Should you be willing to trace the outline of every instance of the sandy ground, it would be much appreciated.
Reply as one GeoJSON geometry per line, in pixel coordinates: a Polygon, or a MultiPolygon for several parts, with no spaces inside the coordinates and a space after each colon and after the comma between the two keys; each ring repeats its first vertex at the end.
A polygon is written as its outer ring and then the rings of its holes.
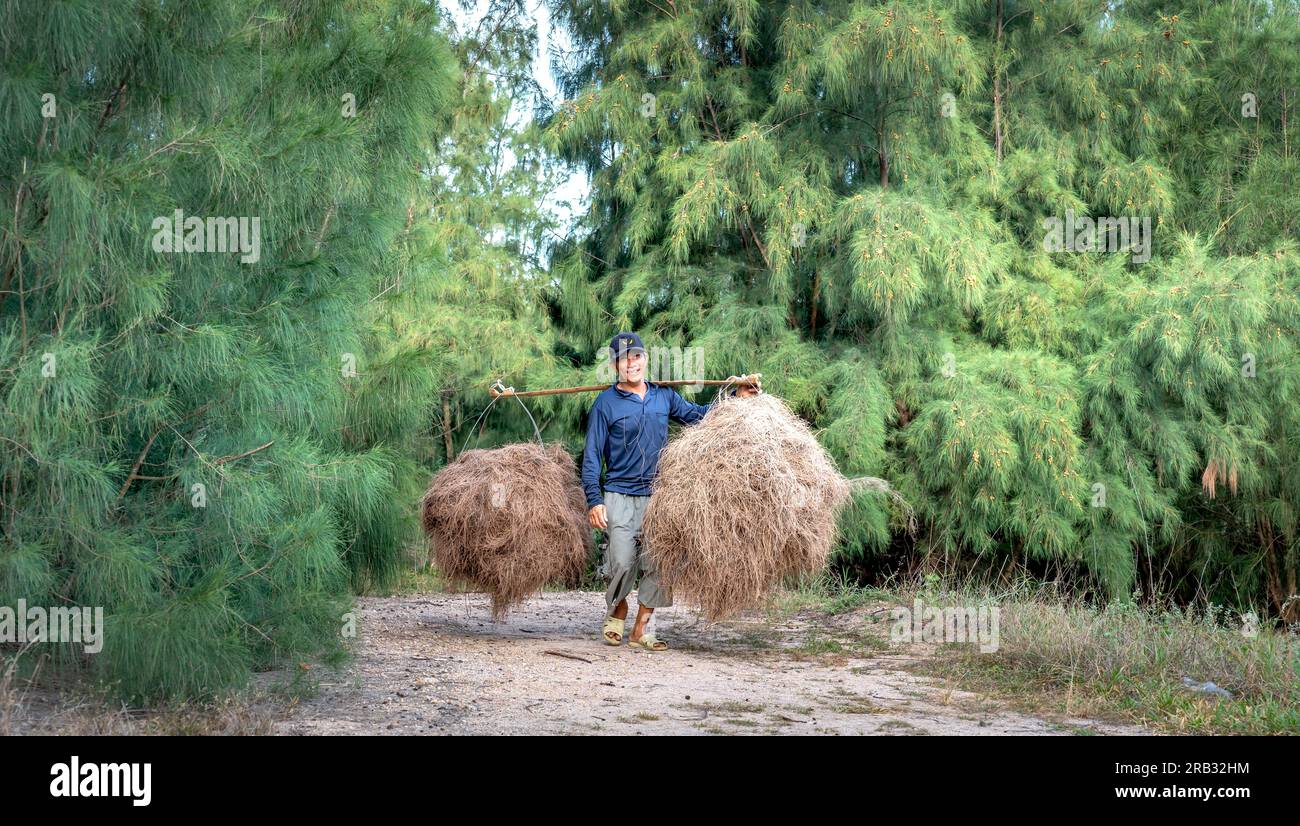
{"type": "Polygon", "coordinates": [[[666,653],[603,645],[599,637],[604,605],[600,592],[566,592],[541,594],[498,624],[491,620],[484,595],[446,594],[360,599],[358,605],[360,627],[354,661],[342,671],[321,670],[317,693],[277,717],[271,728],[277,734],[1021,734],[1143,734],[1139,728],[1079,719],[1047,720],[1012,712],[997,702],[920,678],[902,669],[910,660],[927,655],[921,646],[889,646],[883,609],[865,609],[835,616],[797,614],[777,623],[760,617],[706,627],[682,606],[656,611],[656,634],[674,647],[666,653]]]}

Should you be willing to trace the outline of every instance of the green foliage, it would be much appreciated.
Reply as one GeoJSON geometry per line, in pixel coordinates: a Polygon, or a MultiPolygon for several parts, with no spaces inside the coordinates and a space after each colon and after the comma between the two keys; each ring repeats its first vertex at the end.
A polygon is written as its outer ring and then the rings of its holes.
{"type": "MultiPolygon", "coordinates": [[[[127,699],[203,696],[239,685],[255,667],[336,651],[350,588],[396,584],[421,476],[413,459],[435,395],[429,350],[401,336],[393,314],[435,276],[411,216],[424,164],[454,89],[452,57],[432,6],[421,2],[328,0],[309,4],[266,2],[0,4],[5,31],[0,89],[0,191],[9,217],[0,225],[0,595],[5,603],[102,605],[106,616],[105,649],[87,660],[91,672],[127,699]],[[260,219],[260,254],[155,251],[155,218],[240,216],[260,219]],[[355,96],[356,117],[348,117],[344,95],[355,96]]],[[[75,664],[74,645],[59,648],[62,663],[75,664]]]]}
{"type": "Polygon", "coordinates": [[[1025,568],[1119,600],[1139,589],[1252,606],[1292,622],[1300,619],[1295,360],[1300,198],[1295,194],[1300,25],[1295,2],[1191,3],[1176,10],[1145,0],[1120,4],[829,0],[644,4],[551,0],[552,13],[576,41],[575,57],[560,67],[567,101],[545,120],[547,141],[560,157],[591,174],[593,192],[579,244],[557,248],[553,296],[560,332],[580,354],[617,326],[639,328],[649,340],[700,347],[709,374],[762,370],[765,384],[816,425],[845,472],[886,476],[914,507],[920,530],[912,538],[898,509],[876,493],[860,491],[842,518],[842,560],[855,564],[877,554],[936,555],[957,570],[1025,568]],[[1044,220],[1068,215],[1148,218],[1154,238],[1149,262],[1129,253],[1048,251],[1044,220]]]}
{"type": "MultiPolygon", "coordinates": [[[[419,537],[413,506],[430,472],[468,445],[531,439],[534,428],[517,404],[484,405],[489,381],[530,388],[600,382],[602,346],[616,329],[637,328],[651,347],[699,349],[688,371],[713,377],[755,371],[813,425],[848,476],[884,476],[914,509],[862,488],[841,518],[840,561],[857,572],[892,563],[1031,573],[1121,602],[1138,592],[1225,603],[1300,622],[1300,363],[1300,198],[1296,197],[1300,16],[1296,1],[1184,4],[943,0],[712,0],[648,3],[548,0],[575,47],[556,62],[566,102],[554,107],[529,74],[538,41],[523,0],[494,0],[462,30],[423,0],[0,4],[0,488],[0,601],[104,606],[110,631],[90,670],[127,698],[213,694],[274,663],[335,652],[350,591],[390,589],[404,580],[403,551],[419,537]],[[1150,261],[1122,252],[1050,251],[1043,222],[1070,214],[1150,219],[1150,261]],[[155,252],[156,221],[184,216],[259,218],[260,254],[155,252]],[[572,228],[553,215],[561,162],[591,175],[590,206],[572,228]]],[[[528,402],[544,439],[579,445],[589,396],[548,396],[528,402]]],[[[86,665],[75,647],[55,648],[60,665],[86,665]]]]}

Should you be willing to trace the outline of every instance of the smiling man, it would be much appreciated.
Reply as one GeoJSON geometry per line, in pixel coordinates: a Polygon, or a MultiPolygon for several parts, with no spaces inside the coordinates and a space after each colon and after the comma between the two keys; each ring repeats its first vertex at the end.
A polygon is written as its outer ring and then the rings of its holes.
{"type": "MultiPolygon", "coordinates": [[[[689,402],[672,389],[645,380],[646,351],[638,334],[624,331],[610,340],[609,357],[617,372],[617,382],[599,394],[590,411],[581,473],[592,527],[607,532],[606,567],[611,580],[606,594],[607,610],[602,639],[609,645],[621,644],[628,610],[627,595],[637,586],[639,610],[628,643],[652,651],[666,650],[667,645],[644,631],[654,608],[672,605],[671,590],[662,587],[650,557],[641,552],[641,527],[661,452],[667,441],[669,420],[691,425],[704,417],[710,407],[689,402]],[[606,471],[603,489],[601,483],[602,463],[606,471]]],[[[761,387],[738,387],[736,394],[746,396],[761,393],[761,387]]]]}

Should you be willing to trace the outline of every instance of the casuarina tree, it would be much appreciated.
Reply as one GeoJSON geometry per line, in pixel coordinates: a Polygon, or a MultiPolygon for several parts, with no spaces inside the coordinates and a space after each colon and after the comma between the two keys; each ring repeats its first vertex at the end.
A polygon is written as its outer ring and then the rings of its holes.
{"type": "Polygon", "coordinates": [[[1124,3],[811,0],[624,3],[553,0],[550,6],[577,46],[560,64],[567,99],[546,123],[555,152],[591,175],[593,190],[580,247],[560,250],[553,291],[564,337],[583,351],[608,327],[639,328],[651,343],[699,347],[711,371],[762,370],[765,384],[813,422],[846,472],[889,477],[915,509],[917,531],[883,496],[861,491],[842,523],[841,563],[867,571],[884,561],[995,575],[1025,571],[1117,599],[1145,590],[1260,609],[1291,621],[1300,619],[1296,402],[1297,288],[1296,99],[1300,29],[1296,3],[1124,3]]]}
{"type": "MultiPolygon", "coordinates": [[[[0,192],[7,216],[0,227],[0,604],[101,606],[105,613],[104,650],[88,659],[93,673],[127,697],[202,695],[242,682],[253,667],[335,649],[348,628],[351,587],[384,586],[398,574],[404,541],[419,534],[413,507],[424,484],[411,443],[428,429],[436,398],[428,346],[402,336],[392,310],[434,272],[412,261],[427,248],[414,209],[434,143],[455,90],[454,60],[430,3],[407,1],[234,2],[2,3],[0,92],[0,192]]],[[[54,647],[69,665],[81,646],[54,647]]]]}

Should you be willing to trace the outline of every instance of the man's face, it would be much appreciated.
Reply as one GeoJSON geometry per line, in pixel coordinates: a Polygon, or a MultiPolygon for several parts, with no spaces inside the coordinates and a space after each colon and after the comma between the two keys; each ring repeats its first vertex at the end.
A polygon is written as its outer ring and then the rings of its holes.
{"type": "Polygon", "coordinates": [[[644,375],[646,358],[644,352],[634,351],[616,359],[616,367],[620,382],[621,381],[635,384],[643,379],[644,375]]]}

